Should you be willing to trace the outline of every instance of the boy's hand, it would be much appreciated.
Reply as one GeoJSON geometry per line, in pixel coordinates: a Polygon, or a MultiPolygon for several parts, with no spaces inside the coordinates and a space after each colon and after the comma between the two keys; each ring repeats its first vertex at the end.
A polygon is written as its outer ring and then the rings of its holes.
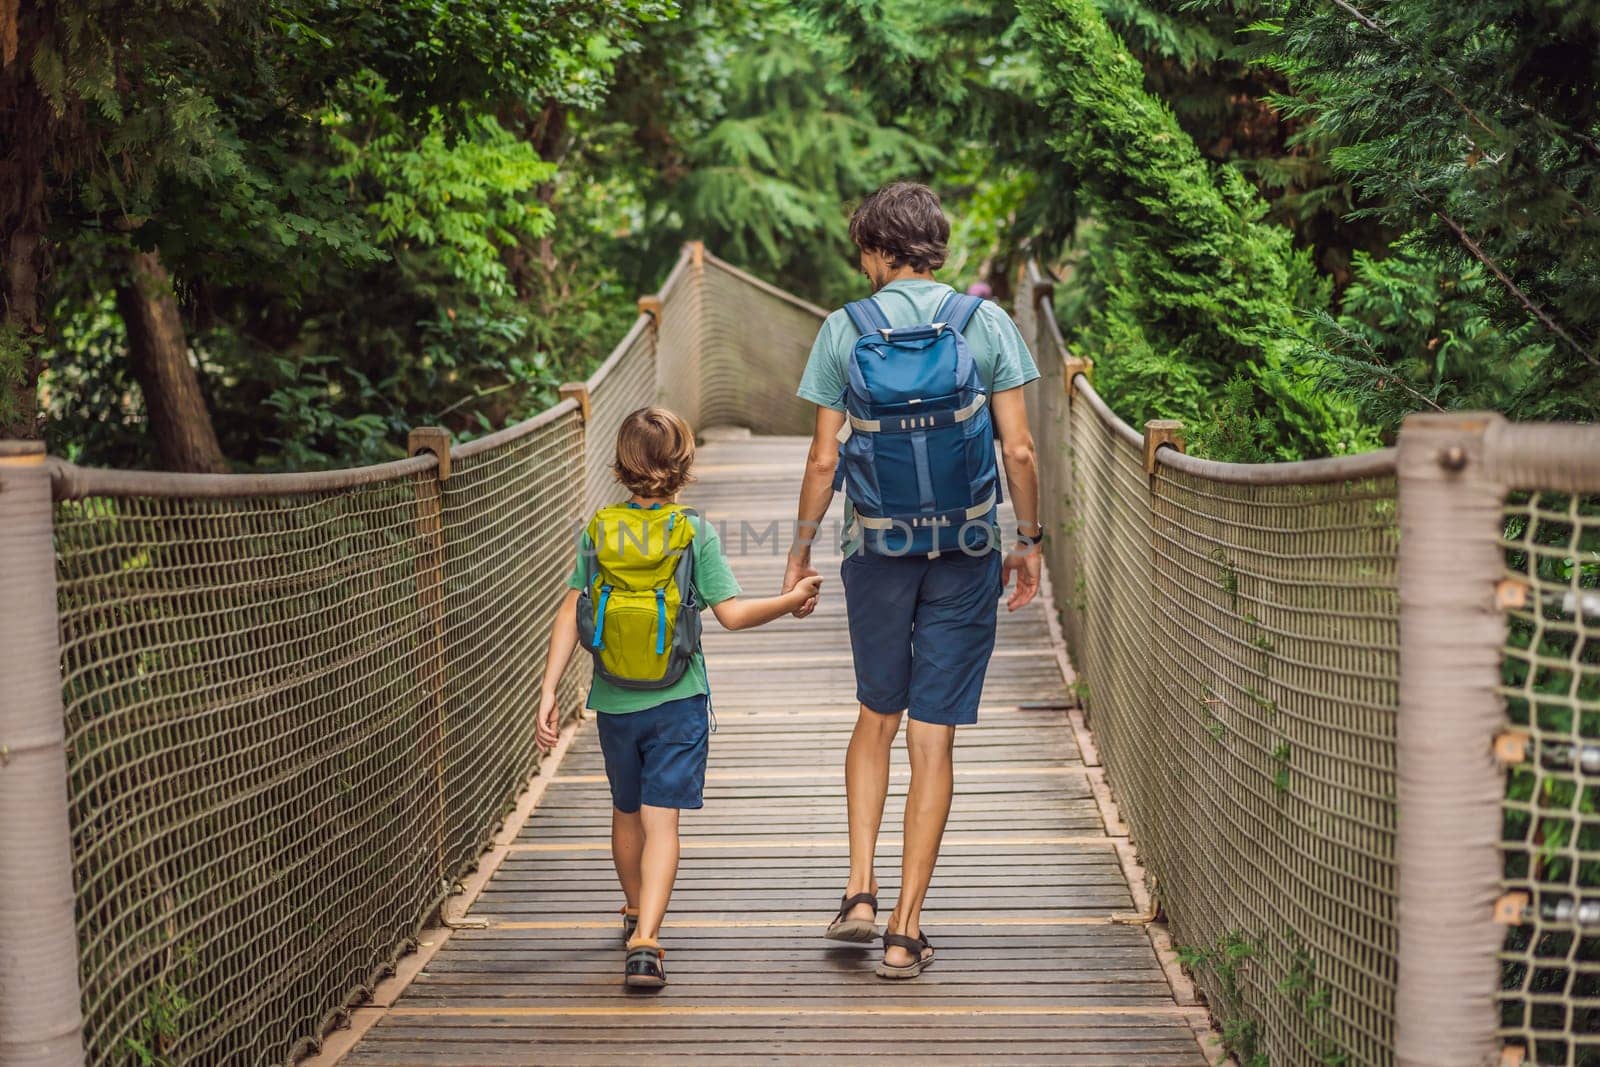
{"type": "Polygon", "coordinates": [[[557,702],[555,693],[546,691],[542,693],[540,706],[536,722],[536,740],[541,750],[547,752],[554,748],[559,739],[559,722],[557,702]]]}
{"type": "Polygon", "coordinates": [[[814,573],[798,579],[786,595],[791,598],[793,605],[792,613],[797,617],[804,617],[814,611],[823,579],[814,573]]]}
{"type": "MultiPolygon", "coordinates": [[[[800,559],[791,553],[787,563],[785,577],[781,592],[785,596],[793,591],[801,581],[818,575],[817,570],[810,565],[809,558],[800,559]]],[[[804,618],[815,610],[816,604],[815,593],[792,610],[792,614],[798,618],[804,618]]]]}

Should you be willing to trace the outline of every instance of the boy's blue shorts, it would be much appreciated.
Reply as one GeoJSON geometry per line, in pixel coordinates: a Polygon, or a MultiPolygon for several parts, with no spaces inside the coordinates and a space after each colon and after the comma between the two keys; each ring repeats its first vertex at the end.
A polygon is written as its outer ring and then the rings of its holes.
{"type": "Polygon", "coordinates": [[[707,695],[701,694],[674,700],[643,710],[629,713],[598,713],[598,732],[614,806],[624,813],[637,812],[642,804],[664,808],[697,809],[703,807],[703,792],[709,744],[709,703],[707,695]]]}
{"type": "Polygon", "coordinates": [[[975,724],[983,683],[996,638],[997,600],[1003,590],[1001,574],[1002,553],[991,551],[977,557],[954,551],[932,559],[925,556],[891,556],[859,551],[847,554],[841,566],[859,702],[869,709],[886,714],[908,709],[911,720],[943,725],[975,724]]]}

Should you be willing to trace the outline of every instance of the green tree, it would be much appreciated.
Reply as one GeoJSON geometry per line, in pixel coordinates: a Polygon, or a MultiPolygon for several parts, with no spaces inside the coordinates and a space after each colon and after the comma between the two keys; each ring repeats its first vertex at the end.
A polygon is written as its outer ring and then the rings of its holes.
{"type": "Polygon", "coordinates": [[[1367,286],[1346,303],[1343,330],[1323,325],[1324,381],[1341,385],[1373,411],[1388,410],[1395,399],[1495,407],[1516,418],[1592,418],[1600,403],[1600,280],[1593,268],[1600,251],[1600,11],[1594,1],[1553,5],[1525,0],[1477,0],[1464,6],[1396,0],[1371,8],[1357,0],[1328,4],[1293,1],[1262,27],[1274,64],[1290,85],[1275,104],[1333,147],[1329,162],[1360,196],[1361,214],[1407,236],[1401,262],[1390,268],[1367,264],[1367,286]],[[1406,294],[1406,312],[1395,316],[1392,300],[1372,297],[1378,281],[1406,294]],[[1352,374],[1352,358],[1372,362],[1388,373],[1352,374]],[[1390,384],[1389,398],[1373,397],[1379,381],[1390,384]],[[1447,335],[1429,328],[1435,318],[1450,328],[1447,335]]]}
{"type": "Polygon", "coordinates": [[[1348,406],[1336,409],[1323,405],[1296,372],[1291,341],[1297,306],[1320,306],[1327,297],[1304,251],[1296,251],[1289,231],[1264,220],[1266,206],[1248,181],[1232,166],[1208,164],[1166,106],[1145,90],[1143,70],[1089,0],[1024,0],[1020,7],[1045,63],[1043,93],[1055,132],[1048,139],[1094,223],[1074,264],[1076,292],[1069,296],[1071,343],[1097,362],[1104,393],[1124,418],[1176,417],[1203,429],[1212,416],[1208,398],[1221,394],[1227,381],[1241,373],[1253,382],[1257,402],[1243,409],[1245,426],[1273,426],[1273,440],[1246,445],[1237,433],[1198,435],[1202,440],[1239,443],[1231,458],[1264,452],[1283,459],[1359,449],[1371,443],[1348,406]]]}

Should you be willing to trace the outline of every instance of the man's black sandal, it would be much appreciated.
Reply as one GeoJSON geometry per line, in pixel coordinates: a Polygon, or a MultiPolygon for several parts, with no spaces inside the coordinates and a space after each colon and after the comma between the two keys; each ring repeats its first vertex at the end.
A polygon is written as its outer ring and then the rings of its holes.
{"type": "Polygon", "coordinates": [[[629,946],[625,963],[625,986],[633,988],[658,989],[667,984],[663,961],[664,950],[652,941],[629,946]]]}
{"type": "Polygon", "coordinates": [[[625,904],[621,910],[622,920],[622,939],[625,945],[633,939],[637,929],[639,918],[638,908],[629,908],[625,904]]]}
{"type": "Polygon", "coordinates": [[[869,892],[843,896],[838,914],[825,931],[825,937],[835,940],[856,943],[865,943],[876,939],[878,935],[875,919],[878,903],[875,895],[869,892]],[[864,903],[872,908],[874,919],[852,919],[847,916],[852,909],[864,903]]]}
{"type": "Polygon", "coordinates": [[[935,958],[933,947],[924,934],[915,939],[901,934],[885,933],[882,938],[886,948],[891,946],[903,948],[913,956],[913,963],[903,966],[897,966],[881,961],[876,968],[876,973],[880,978],[895,979],[908,979],[917,977],[923,970],[932,965],[935,958]]]}

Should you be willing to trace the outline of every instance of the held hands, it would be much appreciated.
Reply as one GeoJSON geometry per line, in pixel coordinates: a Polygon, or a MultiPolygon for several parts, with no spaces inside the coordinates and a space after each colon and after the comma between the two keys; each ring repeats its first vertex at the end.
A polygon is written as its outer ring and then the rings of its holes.
{"type": "Polygon", "coordinates": [[[795,606],[791,613],[798,618],[804,618],[815,610],[819,597],[821,586],[823,579],[813,570],[811,574],[800,577],[790,588],[787,580],[784,595],[793,599],[795,606]]]}
{"type": "Polygon", "coordinates": [[[536,722],[536,740],[541,751],[547,752],[554,748],[559,738],[559,715],[556,696],[553,692],[543,691],[536,722]]]}
{"type": "Polygon", "coordinates": [[[806,581],[815,581],[807,586],[808,592],[805,598],[791,613],[797,618],[804,618],[816,610],[821,580],[818,571],[811,566],[808,559],[799,559],[791,555],[788,561],[782,588],[782,595],[789,594],[806,581]]]}

